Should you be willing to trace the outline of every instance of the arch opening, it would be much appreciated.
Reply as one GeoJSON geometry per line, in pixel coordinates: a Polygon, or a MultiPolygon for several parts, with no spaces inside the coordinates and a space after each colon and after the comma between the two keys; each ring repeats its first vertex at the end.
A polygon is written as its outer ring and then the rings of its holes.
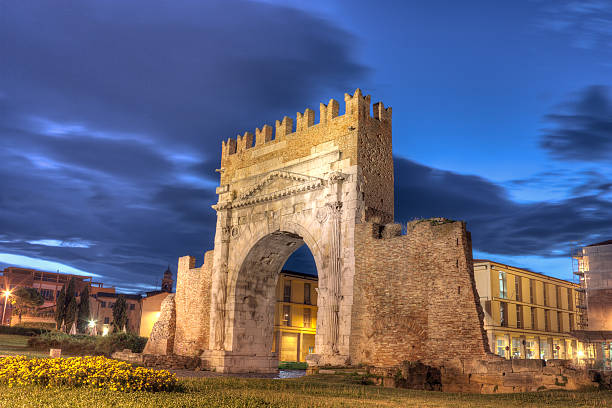
{"type": "Polygon", "coordinates": [[[315,352],[315,343],[317,315],[317,298],[318,276],[315,257],[302,237],[294,233],[285,231],[276,231],[258,240],[248,252],[241,265],[235,281],[233,348],[236,353],[267,359],[271,367],[278,367],[279,362],[305,362],[306,355],[315,352]]]}

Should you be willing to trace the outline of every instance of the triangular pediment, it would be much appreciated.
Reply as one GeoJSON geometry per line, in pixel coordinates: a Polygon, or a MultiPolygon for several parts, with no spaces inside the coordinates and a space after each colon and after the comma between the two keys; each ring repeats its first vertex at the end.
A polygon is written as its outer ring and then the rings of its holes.
{"type": "Polygon", "coordinates": [[[273,171],[261,177],[259,181],[252,186],[240,196],[234,206],[247,205],[284,197],[303,191],[315,189],[319,188],[323,186],[323,179],[306,175],[284,171],[273,171]]]}

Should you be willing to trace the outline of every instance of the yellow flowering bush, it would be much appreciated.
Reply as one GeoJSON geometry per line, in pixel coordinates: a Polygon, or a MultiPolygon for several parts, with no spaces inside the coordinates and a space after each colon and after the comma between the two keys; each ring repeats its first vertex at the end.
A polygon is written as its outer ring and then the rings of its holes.
{"type": "Polygon", "coordinates": [[[177,388],[178,382],[176,375],[166,370],[156,370],[139,367],[135,367],[128,363],[106,358],[101,356],[89,357],[54,358],[38,358],[28,359],[24,356],[0,357],[0,384],[6,384],[10,387],[17,385],[35,384],[48,387],[63,386],[82,386],[127,392],[134,391],[170,391],[177,388]]]}

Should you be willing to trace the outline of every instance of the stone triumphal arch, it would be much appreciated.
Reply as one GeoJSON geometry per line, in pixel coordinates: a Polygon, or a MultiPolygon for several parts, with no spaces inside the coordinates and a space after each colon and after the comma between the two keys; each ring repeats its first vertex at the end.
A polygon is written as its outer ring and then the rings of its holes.
{"type": "Polygon", "coordinates": [[[213,206],[217,214],[214,249],[205,253],[203,265],[196,267],[194,257],[183,257],[179,261],[176,295],[167,298],[144,353],[199,356],[208,367],[224,372],[275,372],[279,359],[273,351],[273,326],[276,282],[281,268],[292,253],[302,245],[307,245],[314,257],[318,274],[318,313],[314,354],[307,357],[310,365],[345,365],[362,363],[391,366],[405,360],[418,360],[430,363],[449,358],[470,358],[484,354],[488,350],[473,279],[470,237],[464,223],[439,220],[409,223],[404,235],[400,224],[393,224],[394,182],[392,150],[391,110],[379,102],[371,106],[369,98],[358,89],[353,95],[345,94],[345,114],[339,115],[339,103],[333,99],[320,106],[318,124],[312,109],[297,114],[295,129],[291,117],[276,122],[275,130],[268,125],[223,142],[217,204],[213,206]]]}

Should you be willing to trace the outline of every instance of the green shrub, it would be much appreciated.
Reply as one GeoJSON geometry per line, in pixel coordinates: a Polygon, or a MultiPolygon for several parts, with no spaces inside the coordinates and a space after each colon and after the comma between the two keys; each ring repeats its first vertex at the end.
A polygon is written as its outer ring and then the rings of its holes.
{"type": "Polygon", "coordinates": [[[118,332],[105,336],[97,337],[99,340],[96,347],[96,351],[100,354],[110,355],[113,351],[119,351],[125,349],[129,349],[133,352],[138,353],[142,352],[147,342],[147,338],[141,337],[134,334],[123,332],[118,332]]]}
{"type": "Polygon", "coordinates": [[[41,328],[28,327],[18,326],[0,326],[0,334],[10,334],[28,336],[36,336],[45,333],[49,332],[49,330],[41,328]]]}
{"type": "Polygon", "coordinates": [[[34,328],[35,329],[42,329],[45,331],[51,331],[56,329],[56,325],[55,323],[43,322],[38,322],[32,321],[34,322],[22,322],[22,323],[15,326],[14,327],[26,328],[30,329],[34,328]]]}
{"type": "Polygon", "coordinates": [[[129,349],[134,352],[142,352],[146,343],[147,339],[130,333],[115,333],[105,336],[69,335],[59,331],[53,331],[33,337],[28,341],[28,345],[34,349],[39,350],[46,350],[50,348],[59,348],[68,354],[81,355],[109,355],[116,351],[125,349],[129,349]]]}
{"type": "Polygon", "coordinates": [[[306,362],[288,362],[284,361],[279,363],[279,369],[282,370],[305,370],[309,367],[308,366],[306,362]]]}

